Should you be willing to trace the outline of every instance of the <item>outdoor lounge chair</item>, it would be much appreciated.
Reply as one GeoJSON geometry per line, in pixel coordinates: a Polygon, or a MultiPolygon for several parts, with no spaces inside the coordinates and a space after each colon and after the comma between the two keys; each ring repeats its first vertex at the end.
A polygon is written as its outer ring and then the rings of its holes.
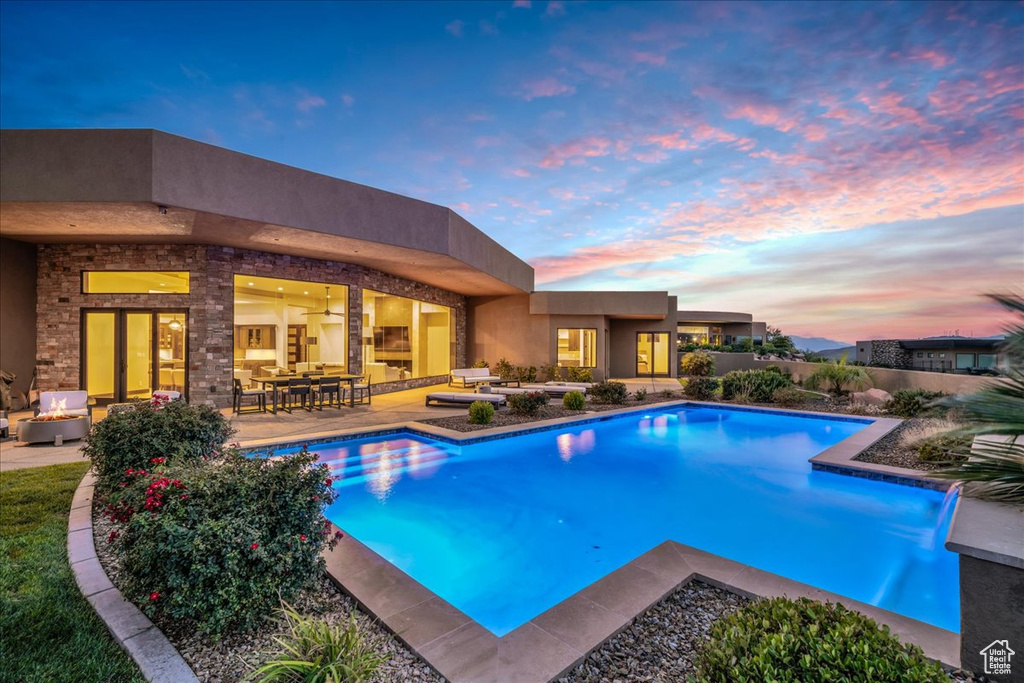
{"type": "Polygon", "coordinates": [[[586,393],[586,388],[582,387],[565,384],[525,384],[517,388],[507,388],[503,387],[491,389],[496,393],[507,394],[533,392],[543,392],[554,397],[561,397],[570,392],[574,392],[586,393]]]}
{"type": "Polygon", "coordinates": [[[492,375],[489,368],[478,368],[456,369],[451,371],[448,382],[449,386],[459,386],[467,388],[475,386],[480,383],[501,382],[502,378],[500,376],[492,375]]]}
{"type": "Polygon", "coordinates": [[[454,392],[434,392],[427,395],[425,402],[425,406],[430,406],[431,402],[438,403],[445,403],[468,404],[478,401],[489,401],[497,407],[504,404],[506,400],[506,396],[495,393],[476,393],[454,392]]]}

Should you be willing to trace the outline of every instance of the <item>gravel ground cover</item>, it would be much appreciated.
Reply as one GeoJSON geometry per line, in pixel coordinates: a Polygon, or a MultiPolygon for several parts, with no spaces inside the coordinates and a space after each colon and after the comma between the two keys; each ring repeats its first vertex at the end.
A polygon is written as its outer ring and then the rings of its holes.
{"type": "Polygon", "coordinates": [[[919,459],[916,447],[917,442],[926,437],[951,427],[952,423],[946,420],[926,418],[913,418],[906,421],[873,445],[859,454],[854,460],[924,471],[931,471],[944,468],[949,465],[941,463],[926,462],[919,459]]]}
{"type": "Polygon", "coordinates": [[[654,681],[660,682],[681,681],[693,673],[695,656],[715,620],[733,612],[750,602],[745,598],[698,581],[693,581],[680,588],[650,609],[624,630],[597,649],[565,676],[559,679],[557,683],[627,683],[654,681]]]}

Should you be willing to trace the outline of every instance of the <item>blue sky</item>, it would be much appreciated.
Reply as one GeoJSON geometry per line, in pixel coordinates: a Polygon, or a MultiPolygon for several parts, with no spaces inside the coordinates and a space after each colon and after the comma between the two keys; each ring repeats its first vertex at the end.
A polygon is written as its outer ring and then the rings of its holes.
{"type": "Polygon", "coordinates": [[[4,127],[151,127],[449,206],[535,266],[542,288],[666,289],[680,297],[680,308],[744,309],[792,333],[845,339],[930,335],[954,329],[995,334],[1001,321],[978,294],[1024,284],[1024,7],[1019,3],[581,3],[513,2],[439,3],[1,3],[0,8],[0,124],[4,127]]]}

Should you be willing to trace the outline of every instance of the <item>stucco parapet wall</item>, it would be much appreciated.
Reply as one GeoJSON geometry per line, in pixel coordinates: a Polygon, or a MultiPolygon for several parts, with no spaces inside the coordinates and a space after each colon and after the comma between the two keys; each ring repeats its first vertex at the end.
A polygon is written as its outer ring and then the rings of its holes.
{"type": "Polygon", "coordinates": [[[689,322],[710,323],[753,323],[753,315],[749,313],[730,312],[718,311],[677,311],[677,320],[681,323],[689,322]]]}
{"type": "Polygon", "coordinates": [[[569,291],[545,292],[541,291],[530,294],[530,315],[603,315],[614,318],[653,319],[663,319],[667,317],[669,294],[664,291],[569,291]]]}
{"type": "Polygon", "coordinates": [[[982,500],[963,495],[958,500],[945,545],[948,550],[964,555],[1024,570],[1024,506],[982,500]]]}
{"type": "Polygon", "coordinates": [[[465,294],[512,294],[532,291],[535,277],[531,267],[448,208],[157,131],[136,130],[0,130],[0,199],[4,204],[0,224],[0,235],[35,242],[184,242],[247,248],[354,263],[465,294]]]}

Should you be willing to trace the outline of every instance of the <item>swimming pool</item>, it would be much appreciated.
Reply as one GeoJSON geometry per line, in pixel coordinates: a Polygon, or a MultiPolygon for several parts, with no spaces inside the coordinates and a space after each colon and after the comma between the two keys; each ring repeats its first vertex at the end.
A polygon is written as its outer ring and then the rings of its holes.
{"type": "Polygon", "coordinates": [[[953,501],[939,492],[812,470],[807,459],[863,429],[869,422],[688,405],[671,407],[460,446],[409,432],[311,446],[333,470],[342,494],[326,513],[333,522],[499,637],[668,539],[953,631],[959,628],[957,557],[943,547],[953,501]]]}

